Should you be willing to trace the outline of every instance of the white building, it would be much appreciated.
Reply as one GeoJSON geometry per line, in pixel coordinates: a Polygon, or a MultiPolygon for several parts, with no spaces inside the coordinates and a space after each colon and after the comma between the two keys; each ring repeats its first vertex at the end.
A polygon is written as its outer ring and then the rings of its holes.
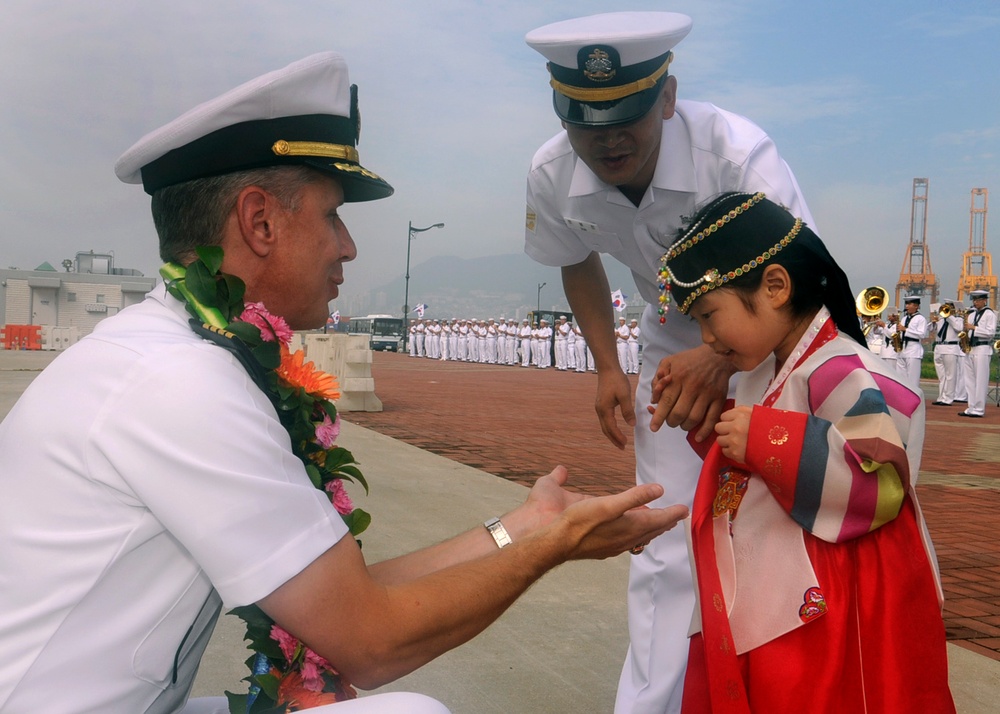
{"type": "Polygon", "coordinates": [[[0,269],[0,327],[11,325],[35,325],[44,328],[75,328],[72,333],[81,337],[91,332],[100,320],[116,313],[123,308],[142,301],[145,295],[155,284],[155,278],[144,277],[140,272],[129,269],[115,269],[112,254],[79,253],[72,265],[66,260],[66,265],[73,268],[73,272],[59,272],[46,262],[34,270],[0,269]]]}

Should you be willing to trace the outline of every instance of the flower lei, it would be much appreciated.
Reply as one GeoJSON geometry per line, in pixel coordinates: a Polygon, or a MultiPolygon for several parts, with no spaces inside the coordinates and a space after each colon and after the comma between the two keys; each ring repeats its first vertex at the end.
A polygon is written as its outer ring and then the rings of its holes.
{"type": "MultiPolygon", "coordinates": [[[[340,396],[335,378],[314,368],[301,350],[291,353],[288,347],[293,333],[283,318],[269,313],[261,303],[244,304],[245,284],[237,277],[221,273],[223,250],[217,246],[196,248],[197,259],[186,267],[167,262],[160,270],[169,293],[186,304],[194,331],[233,352],[274,405],[280,420],[290,437],[293,451],[302,462],[313,485],[326,493],[355,538],[368,527],[371,515],[354,506],[343,486],[344,479],[360,483],[368,492],[368,486],[351,453],[335,444],[341,425],[334,402],[340,396]]],[[[294,711],[355,698],[356,691],[326,660],[280,627],[255,605],[234,608],[231,612],[246,623],[245,640],[253,653],[247,661],[249,691],[245,694],[226,693],[231,714],[263,714],[294,711]]]]}

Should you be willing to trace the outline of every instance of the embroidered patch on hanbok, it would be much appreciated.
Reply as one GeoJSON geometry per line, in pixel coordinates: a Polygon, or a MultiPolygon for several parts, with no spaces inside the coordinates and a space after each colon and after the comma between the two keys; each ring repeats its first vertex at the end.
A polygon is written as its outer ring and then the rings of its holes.
{"type": "Polygon", "coordinates": [[[820,588],[816,587],[811,587],[804,593],[804,602],[799,611],[800,619],[804,622],[808,622],[824,614],[828,611],[828,607],[820,588]]]}

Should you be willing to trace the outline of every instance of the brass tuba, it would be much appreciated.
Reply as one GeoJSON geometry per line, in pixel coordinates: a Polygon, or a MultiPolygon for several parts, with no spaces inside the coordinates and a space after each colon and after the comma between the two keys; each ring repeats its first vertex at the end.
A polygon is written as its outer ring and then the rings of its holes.
{"type": "Polygon", "coordinates": [[[888,293],[886,289],[878,286],[873,286],[860,291],[856,299],[856,308],[861,315],[870,316],[880,315],[883,312],[888,301],[888,293]]]}
{"type": "Polygon", "coordinates": [[[874,317],[882,313],[888,300],[888,292],[883,288],[877,286],[873,286],[861,291],[856,298],[856,308],[859,315],[868,318],[873,318],[865,322],[862,328],[863,335],[867,338],[869,333],[875,325],[874,317]]]}

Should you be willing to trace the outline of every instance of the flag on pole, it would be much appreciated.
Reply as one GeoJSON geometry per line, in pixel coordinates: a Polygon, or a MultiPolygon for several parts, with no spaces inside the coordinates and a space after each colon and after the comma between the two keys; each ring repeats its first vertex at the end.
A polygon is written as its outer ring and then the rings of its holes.
{"type": "Polygon", "coordinates": [[[424,314],[428,307],[428,304],[418,304],[413,311],[417,314],[419,318],[423,318],[424,314]]]}
{"type": "Polygon", "coordinates": [[[330,314],[330,321],[335,325],[339,324],[340,320],[340,316],[339,309],[330,314]]]}
{"type": "Polygon", "coordinates": [[[623,294],[621,290],[619,289],[613,291],[611,295],[612,305],[617,312],[622,312],[628,307],[626,300],[627,296],[623,294]]]}

